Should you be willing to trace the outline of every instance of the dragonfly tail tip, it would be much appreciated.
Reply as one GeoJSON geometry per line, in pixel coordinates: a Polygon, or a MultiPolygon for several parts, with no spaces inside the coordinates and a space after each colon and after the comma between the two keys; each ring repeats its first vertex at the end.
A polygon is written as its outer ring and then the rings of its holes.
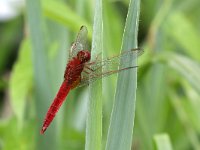
{"type": "Polygon", "coordinates": [[[47,128],[46,127],[42,127],[41,131],[40,129],[40,134],[44,134],[44,132],[45,132],[47,128]]]}

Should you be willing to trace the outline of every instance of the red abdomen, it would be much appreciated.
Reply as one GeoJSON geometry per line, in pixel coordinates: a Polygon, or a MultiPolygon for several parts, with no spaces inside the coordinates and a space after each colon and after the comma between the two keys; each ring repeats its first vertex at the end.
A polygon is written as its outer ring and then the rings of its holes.
{"type": "Polygon", "coordinates": [[[54,118],[57,112],[65,99],[68,94],[70,90],[70,86],[66,84],[68,83],[65,80],[60,87],[60,88],[55,98],[48,111],[45,118],[42,129],[41,129],[40,133],[43,134],[54,118]]]}
{"type": "Polygon", "coordinates": [[[78,58],[73,58],[68,64],[65,71],[64,80],[56,96],[47,113],[41,130],[40,133],[43,134],[50,124],[54,118],[59,109],[64,101],[70,90],[71,89],[72,89],[78,85],[80,81],[81,73],[83,69],[83,67],[81,64],[80,60],[76,59],[78,58]]]}

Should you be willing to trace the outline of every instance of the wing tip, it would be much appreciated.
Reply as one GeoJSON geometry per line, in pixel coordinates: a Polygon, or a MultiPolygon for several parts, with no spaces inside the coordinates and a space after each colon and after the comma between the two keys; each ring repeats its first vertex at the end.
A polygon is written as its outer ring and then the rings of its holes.
{"type": "Polygon", "coordinates": [[[83,24],[80,28],[80,30],[87,27],[85,25],[84,26],[83,24]]]}
{"type": "Polygon", "coordinates": [[[80,30],[85,30],[87,33],[87,27],[84,25],[83,24],[80,28],[80,30]]]}

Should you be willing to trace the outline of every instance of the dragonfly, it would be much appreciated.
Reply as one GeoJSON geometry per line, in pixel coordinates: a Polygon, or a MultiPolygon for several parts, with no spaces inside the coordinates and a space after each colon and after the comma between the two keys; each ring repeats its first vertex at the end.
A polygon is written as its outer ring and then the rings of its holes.
{"type": "Polygon", "coordinates": [[[90,51],[88,51],[86,47],[87,45],[87,34],[88,32],[86,26],[81,26],[80,30],[78,34],[74,43],[73,43],[69,52],[69,60],[66,66],[66,68],[64,74],[64,79],[53,101],[48,110],[43,123],[42,128],[40,131],[41,134],[45,134],[44,133],[49,126],[53,120],[56,114],[65,100],[68,94],[72,89],[86,85],[88,85],[97,80],[102,78],[103,77],[118,73],[122,71],[127,70],[138,67],[133,65],[127,66],[124,65],[130,63],[130,61],[134,60],[143,53],[143,50],[138,48],[133,49],[122,52],[120,55],[115,56],[102,60],[98,60],[98,55],[94,61],[90,61],[91,57],[90,51]],[[119,66],[123,66],[121,67],[119,69],[119,66]]]}

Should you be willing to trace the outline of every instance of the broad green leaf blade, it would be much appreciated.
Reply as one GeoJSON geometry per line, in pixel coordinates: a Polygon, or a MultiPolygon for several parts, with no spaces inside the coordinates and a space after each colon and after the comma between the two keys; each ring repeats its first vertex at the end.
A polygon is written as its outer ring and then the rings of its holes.
{"type": "MultiPolygon", "coordinates": [[[[89,32],[90,30],[91,32],[91,25],[90,27],[89,23],[79,16],[64,3],[60,1],[44,0],[42,4],[43,7],[44,15],[51,19],[68,27],[72,29],[74,30],[72,31],[77,31],[78,28],[82,25],[88,26],[87,27],[89,32]]],[[[90,31],[88,35],[90,39],[91,37],[91,33],[90,31]]]]}
{"type": "Polygon", "coordinates": [[[197,150],[200,149],[200,143],[198,138],[198,134],[192,126],[189,117],[188,119],[188,115],[182,103],[184,103],[181,101],[184,101],[182,97],[180,97],[175,91],[171,89],[169,92],[169,94],[172,106],[174,107],[174,111],[175,110],[178,117],[178,118],[182,124],[185,130],[187,137],[187,138],[191,144],[193,148],[193,149],[197,150]]]}
{"type": "Polygon", "coordinates": [[[167,134],[159,134],[154,136],[154,140],[156,148],[156,150],[173,150],[170,140],[169,135],[167,134]]]}
{"type": "Polygon", "coordinates": [[[28,39],[25,39],[22,43],[20,49],[20,51],[17,63],[14,66],[14,68],[12,72],[10,83],[10,88],[11,102],[12,108],[19,122],[19,126],[20,128],[22,127],[25,110],[26,99],[32,87],[32,84],[33,72],[31,55],[30,42],[28,39]]]}
{"type": "Polygon", "coordinates": [[[200,94],[194,90],[194,88],[187,82],[186,81],[184,85],[184,81],[182,84],[183,84],[184,91],[186,92],[187,98],[189,100],[183,101],[182,102],[184,107],[187,115],[188,115],[189,121],[190,123],[191,121],[192,127],[196,130],[197,130],[198,133],[200,133],[200,108],[199,110],[200,102],[200,94]]]}
{"type": "MultiPolygon", "coordinates": [[[[101,150],[102,138],[102,80],[99,80],[93,84],[89,85],[89,103],[87,120],[86,125],[86,142],[85,149],[88,150],[101,150]]],[[[93,30],[92,45],[92,49],[91,53],[92,55],[91,59],[93,60],[95,59],[97,55],[102,54],[101,52],[103,48],[103,29],[102,10],[102,0],[96,0],[95,3],[94,21],[93,30]]]]}
{"type": "MultiPolygon", "coordinates": [[[[116,92],[115,96],[115,100],[112,112],[111,119],[106,146],[106,150],[131,150],[132,140],[133,128],[134,124],[135,108],[136,93],[137,83],[137,72],[136,68],[131,70],[125,71],[121,73],[119,73],[116,92]]],[[[139,20],[140,1],[141,0],[131,0],[130,3],[127,18],[123,37],[122,50],[126,50],[130,49],[138,47],[137,46],[138,22],[139,20]]],[[[130,65],[136,65],[138,61],[134,60],[133,61],[130,65]]],[[[131,59],[131,55],[130,58],[128,59],[131,59]]]]}
{"type": "MultiPolygon", "coordinates": [[[[52,87],[52,93],[53,97],[49,100],[52,102],[47,102],[49,106],[45,108],[46,112],[51,103],[52,103],[53,99],[58,91],[60,86],[63,81],[63,74],[66,66],[68,53],[70,53],[65,49],[69,49],[70,46],[68,38],[68,34],[69,35],[66,28],[58,23],[49,20],[45,23],[47,23],[48,35],[47,34],[48,40],[48,56],[49,60],[48,63],[49,73],[49,77],[52,87]]],[[[69,121],[64,120],[70,118],[63,115],[68,114],[63,110],[68,109],[64,106],[66,105],[66,100],[59,110],[56,116],[50,126],[47,132],[52,129],[52,125],[55,125],[56,129],[56,136],[57,134],[56,140],[61,142],[57,142],[57,146],[61,146],[61,145],[63,130],[67,128],[67,122],[71,122],[69,121]]]]}
{"type": "Polygon", "coordinates": [[[193,25],[188,18],[183,15],[184,14],[178,11],[175,11],[166,21],[165,25],[163,26],[165,27],[167,32],[166,32],[173,40],[177,42],[177,44],[181,46],[187,54],[198,60],[200,59],[199,51],[198,50],[200,46],[198,30],[195,29],[193,25]]]}
{"type": "Polygon", "coordinates": [[[55,150],[56,148],[56,137],[55,130],[50,130],[50,129],[46,132],[44,136],[41,136],[39,133],[46,113],[46,109],[49,107],[49,103],[51,103],[52,97],[52,86],[50,86],[50,81],[48,73],[48,68],[47,49],[47,45],[45,39],[45,22],[43,17],[41,8],[41,4],[39,0],[26,0],[28,25],[29,28],[32,47],[33,68],[34,72],[34,80],[36,95],[36,109],[38,120],[37,133],[37,149],[40,150],[48,149],[49,150],[55,150]],[[47,143],[51,143],[52,144],[47,144],[47,143]]]}
{"type": "Polygon", "coordinates": [[[164,53],[164,54],[161,59],[168,62],[169,66],[171,67],[175,70],[180,73],[180,75],[184,77],[198,92],[199,94],[200,92],[200,75],[199,77],[200,71],[200,64],[193,60],[185,56],[173,53],[164,53]],[[166,59],[169,58],[171,59],[166,59]]]}
{"type": "Polygon", "coordinates": [[[34,132],[29,132],[32,131],[35,129],[35,122],[31,121],[26,123],[23,127],[23,132],[18,132],[18,122],[16,118],[11,118],[8,120],[0,120],[0,136],[1,134],[0,143],[0,149],[3,150],[11,150],[15,149],[16,150],[23,150],[21,149],[28,150],[34,150],[34,149],[35,139],[34,141],[35,136],[34,132]]]}

